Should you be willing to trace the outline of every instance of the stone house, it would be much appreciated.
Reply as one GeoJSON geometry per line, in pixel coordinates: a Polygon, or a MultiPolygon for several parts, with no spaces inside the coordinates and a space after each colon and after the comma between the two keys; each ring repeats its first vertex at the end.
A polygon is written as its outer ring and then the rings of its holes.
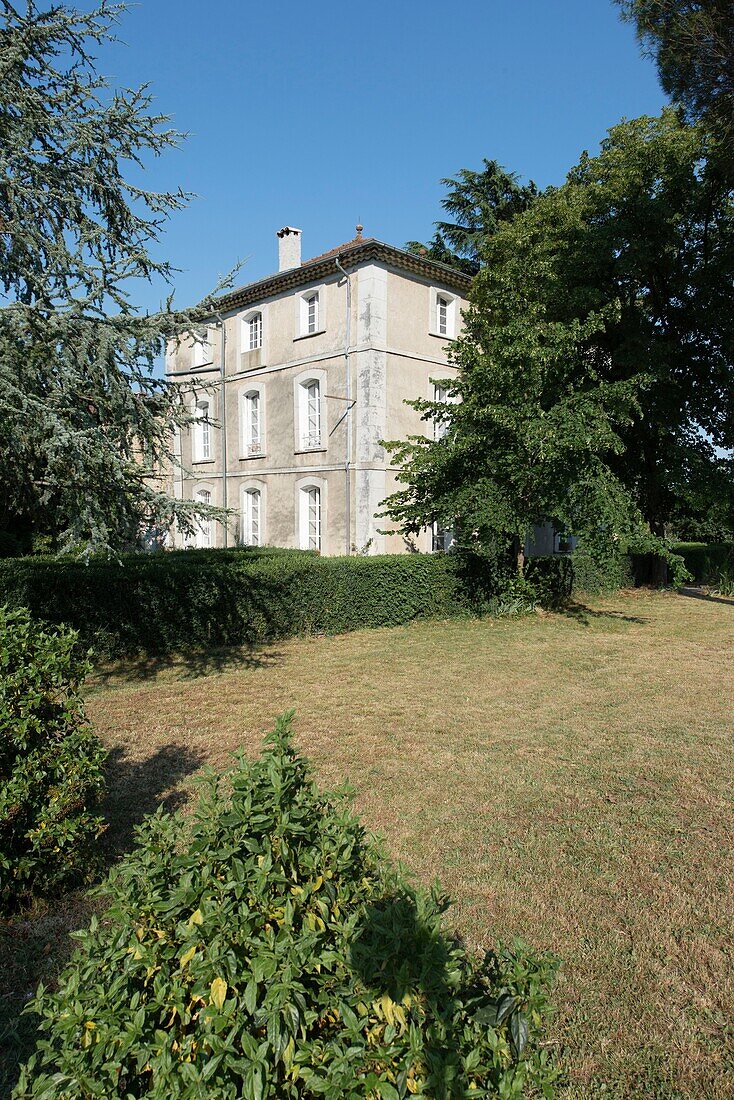
{"type": "MultiPolygon", "coordinates": [[[[379,533],[390,523],[375,516],[395,486],[395,472],[380,441],[433,431],[405,399],[442,396],[434,381],[455,373],[447,363],[447,345],[460,331],[470,280],[458,271],[362,235],[359,225],[355,239],[305,262],[301,262],[301,231],[290,226],[279,230],[279,272],[233,291],[220,299],[205,338],[182,341],[168,348],[166,373],[178,381],[197,423],[175,440],[182,469],[174,471],[173,495],[226,507],[235,514],[229,523],[203,522],[195,542],[200,546],[248,544],[320,549],[325,554],[405,552],[408,548],[400,535],[379,533]]],[[[417,547],[429,551],[441,545],[442,533],[425,531],[417,547]]],[[[173,544],[186,545],[180,535],[173,544]]]]}

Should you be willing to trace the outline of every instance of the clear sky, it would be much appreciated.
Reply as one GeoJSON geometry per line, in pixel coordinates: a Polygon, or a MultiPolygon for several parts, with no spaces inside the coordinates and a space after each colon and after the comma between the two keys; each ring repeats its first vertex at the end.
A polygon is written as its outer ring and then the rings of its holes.
{"type": "MultiPolygon", "coordinates": [[[[459,5],[431,0],[375,0],[365,5],[342,0],[275,0],[257,4],[243,0],[139,0],[123,19],[118,33],[125,44],[108,45],[99,53],[99,68],[118,86],[151,81],[157,108],[173,116],[174,125],[190,134],[182,148],[152,163],[143,178],[150,189],[182,187],[198,195],[187,210],[176,215],[165,234],[161,252],[183,271],[176,278],[176,301],[183,306],[198,300],[237,259],[248,260],[236,282],[249,282],[277,269],[276,230],[287,223],[302,228],[304,259],[352,238],[358,219],[368,235],[401,246],[406,240],[430,238],[443,190],[439,180],[463,167],[479,168],[484,155],[542,186],[560,183],[583,149],[595,151],[606,130],[621,118],[658,113],[664,101],[652,63],[641,57],[632,27],[622,23],[612,0],[464,0],[459,5]]],[[[136,297],[143,308],[157,308],[161,289],[142,287],[136,297]]]]}

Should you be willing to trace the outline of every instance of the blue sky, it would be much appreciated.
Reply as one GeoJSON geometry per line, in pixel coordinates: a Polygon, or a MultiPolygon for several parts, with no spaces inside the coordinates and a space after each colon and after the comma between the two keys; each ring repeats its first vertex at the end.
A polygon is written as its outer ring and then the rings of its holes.
{"type": "MultiPolygon", "coordinates": [[[[621,22],[612,0],[465,0],[460,4],[423,0],[374,0],[369,6],[324,0],[319,3],[276,0],[263,4],[222,0],[140,0],[123,19],[118,32],[125,44],[108,45],[99,53],[99,67],[116,85],[152,84],[157,109],[172,115],[175,126],[190,133],[182,148],[152,162],[143,178],[150,189],[182,187],[199,195],[187,210],[176,215],[164,235],[161,252],[183,271],[176,277],[176,301],[183,306],[200,298],[237,259],[248,260],[237,283],[253,281],[277,268],[276,230],[286,223],[302,227],[304,259],[351,238],[358,218],[368,234],[397,245],[431,236],[433,221],[440,216],[441,178],[491,157],[541,186],[560,183],[583,149],[594,151],[607,129],[621,118],[659,112],[664,101],[652,63],[641,57],[632,27],[621,22]]],[[[160,287],[141,287],[136,297],[143,308],[156,308],[161,297],[160,287]]]]}

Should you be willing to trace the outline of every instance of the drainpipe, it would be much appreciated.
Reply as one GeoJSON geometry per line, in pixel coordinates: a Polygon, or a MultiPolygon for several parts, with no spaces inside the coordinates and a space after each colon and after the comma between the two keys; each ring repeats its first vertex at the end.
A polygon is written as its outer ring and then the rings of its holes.
{"type": "Polygon", "coordinates": [[[337,267],[342,273],[346,280],[346,316],[344,357],[346,374],[346,400],[347,404],[346,425],[347,440],[346,445],[345,478],[346,545],[346,554],[351,555],[351,476],[352,454],[352,410],[351,387],[350,352],[351,317],[351,283],[350,276],[342,265],[337,254],[335,261],[337,267]]]}
{"type": "Polygon", "coordinates": [[[225,514],[222,524],[223,528],[223,548],[228,548],[228,518],[226,514],[228,502],[227,483],[227,437],[226,396],[225,362],[226,352],[226,327],[224,318],[219,314],[215,314],[218,320],[221,332],[220,377],[221,399],[221,429],[222,451],[222,504],[225,514]]]}

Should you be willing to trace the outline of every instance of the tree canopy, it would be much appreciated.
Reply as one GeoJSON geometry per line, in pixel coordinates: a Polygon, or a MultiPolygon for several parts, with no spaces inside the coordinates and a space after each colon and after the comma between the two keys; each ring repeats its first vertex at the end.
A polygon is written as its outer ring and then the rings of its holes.
{"type": "Polygon", "coordinates": [[[495,161],[483,158],[483,170],[460,169],[456,178],[446,177],[440,181],[449,191],[440,203],[450,217],[450,221],[437,221],[435,235],[427,245],[417,241],[409,241],[405,247],[413,252],[426,254],[429,259],[455,267],[472,276],[481,269],[485,243],[503,224],[528,207],[537,197],[538,191],[534,184],[521,185],[516,174],[508,172],[495,161]]]}
{"type": "Polygon", "coordinates": [[[172,463],[172,432],[189,422],[175,387],[154,376],[154,367],[168,340],[198,325],[212,305],[207,301],[191,311],[175,311],[169,298],[154,315],[137,312],[129,297],[135,279],[171,279],[171,265],[154,258],[153,249],[169,216],[187,203],[187,194],[149,191],[134,183],[150,160],[176,146],[181,136],[153,109],[149,88],[114,90],[97,71],[93,50],[110,39],[126,5],[102,1],[88,13],[60,4],[43,10],[32,0],[20,7],[3,0],[0,15],[0,474],[3,484],[0,532],[50,532],[59,546],[116,548],[134,542],[142,526],[178,522],[189,528],[197,509],[189,503],[173,500],[147,475],[172,463]]]}
{"type": "Polygon", "coordinates": [[[695,468],[701,486],[725,473],[717,449],[731,446],[734,436],[732,401],[734,218],[731,193],[706,168],[707,136],[702,127],[685,125],[672,109],[655,118],[636,119],[613,128],[597,157],[584,156],[561,188],[549,190],[490,237],[483,246],[486,264],[474,280],[464,334],[450,354],[460,373],[451,385],[453,403],[416,402],[428,421],[439,418],[447,428],[442,438],[421,437],[390,445],[405,486],[388,501],[391,515],[409,531],[431,522],[455,527],[460,544],[519,541],[532,523],[548,518],[578,533],[630,536],[646,522],[656,535],[664,534],[695,468]]]}
{"type": "Polygon", "coordinates": [[[626,19],[636,23],[639,37],[648,52],[656,61],[662,88],[673,101],[684,107],[688,121],[704,120],[718,139],[718,154],[724,157],[730,169],[734,168],[734,154],[731,147],[734,142],[734,7],[730,0],[617,0],[626,19]]]}

